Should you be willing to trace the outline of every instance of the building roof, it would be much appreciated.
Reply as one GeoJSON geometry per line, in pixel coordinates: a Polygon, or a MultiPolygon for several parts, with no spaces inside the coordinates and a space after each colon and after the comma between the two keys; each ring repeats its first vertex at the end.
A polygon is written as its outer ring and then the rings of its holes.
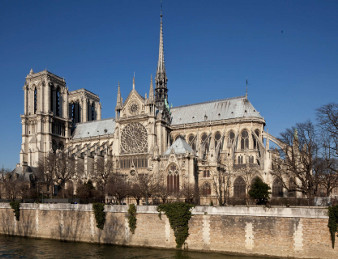
{"type": "Polygon", "coordinates": [[[92,137],[100,136],[104,135],[113,134],[115,130],[115,119],[113,118],[109,118],[109,119],[93,121],[89,122],[82,123],[78,123],[76,126],[72,139],[76,139],[92,137]]]}
{"type": "Polygon", "coordinates": [[[176,141],[168,148],[164,154],[165,155],[169,155],[172,151],[176,154],[194,153],[194,152],[192,148],[183,138],[179,137],[178,137],[176,141]]]}
{"type": "Polygon", "coordinates": [[[194,104],[175,107],[171,109],[172,117],[172,125],[188,124],[206,121],[213,121],[229,119],[240,118],[255,118],[264,119],[245,96],[240,96],[242,97],[238,97],[207,102],[194,104]]]}

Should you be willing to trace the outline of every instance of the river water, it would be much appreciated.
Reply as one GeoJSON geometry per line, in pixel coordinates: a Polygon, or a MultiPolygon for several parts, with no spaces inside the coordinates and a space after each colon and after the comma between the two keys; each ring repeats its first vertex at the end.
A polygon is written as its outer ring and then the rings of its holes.
{"type": "Polygon", "coordinates": [[[198,259],[249,259],[247,258],[263,259],[263,257],[250,257],[232,256],[214,253],[191,252],[171,250],[143,248],[127,247],[108,245],[91,244],[85,243],[65,242],[54,240],[16,237],[11,237],[0,235],[0,258],[40,258],[38,259],[57,258],[65,259],[72,258],[105,258],[128,259],[144,258],[149,259],[198,259]]]}

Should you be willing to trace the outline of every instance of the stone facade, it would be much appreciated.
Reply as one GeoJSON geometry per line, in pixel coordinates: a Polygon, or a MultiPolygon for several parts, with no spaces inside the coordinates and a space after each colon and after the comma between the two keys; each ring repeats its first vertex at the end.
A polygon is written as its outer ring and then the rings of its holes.
{"type": "MultiPolygon", "coordinates": [[[[184,245],[185,249],[203,251],[212,251],[231,254],[244,254],[249,255],[272,256],[280,258],[338,258],[337,246],[332,250],[330,235],[327,225],[328,221],[327,209],[318,207],[296,208],[230,207],[210,207],[198,206],[193,209],[191,218],[189,222],[189,236],[184,245]]],[[[103,230],[97,229],[92,205],[52,204],[21,204],[20,221],[16,221],[12,210],[8,204],[1,203],[0,208],[0,219],[2,223],[0,229],[2,234],[76,241],[162,248],[176,248],[174,233],[170,226],[168,218],[163,214],[160,220],[155,206],[137,206],[137,226],[134,234],[130,233],[127,217],[128,206],[105,206],[106,216],[106,222],[103,230]]]]}
{"type": "Polygon", "coordinates": [[[166,70],[164,60],[162,22],[161,18],[158,66],[155,81],[155,89],[151,78],[148,96],[143,97],[137,92],[134,77],[132,89],[127,98],[123,100],[118,86],[115,118],[101,120],[101,104],[98,96],[84,89],[69,92],[64,79],[47,71],[34,73],[32,69],[27,76],[24,87],[25,97],[24,113],[21,117],[22,121],[22,145],[20,155],[20,166],[36,168],[39,162],[50,152],[54,152],[58,149],[65,149],[70,154],[74,155],[81,172],[74,181],[79,180],[83,182],[92,179],[98,161],[111,159],[114,165],[114,172],[123,174],[130,177],[136,174],[152,174],[161,175],[169,188],[176,191],[190,185],[196,186],[200,189],[202,203],[216,202],[220,191],[231,197],[243,198],[255,177],[260,177],[271,186],[276,185],[278,196],[284,195],[280,183],[275,183],[271,173],[272,158],[277,154],[268,147],[271,140],[280,145],[280,142],[264,130],[265,120],[249,101],[248,96],[244,96],[182,106],[173,108],[169,106],[166,70]]]}

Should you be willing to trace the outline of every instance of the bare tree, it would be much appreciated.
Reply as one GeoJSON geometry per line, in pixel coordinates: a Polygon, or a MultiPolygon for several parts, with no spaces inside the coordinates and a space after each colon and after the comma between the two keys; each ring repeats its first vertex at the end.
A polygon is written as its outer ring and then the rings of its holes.
{"type": "Polygon", "coordinates": [[[114,171],[114,166],[113,157],[111,156],[107,156],[106,158],[102,157],[98,157],[96,164],[95,177],[98,183],[99,188],[101,192],[105,192],[103,191],[106,190],[106,187],[109,179],[112,175],[114,171]]]}
{"type": "Polygon", "coordinates": [[[314,125],[310,121],[303,123],[298,123],[295,127],[288,129],[282,133],[280,140],[286,144],[280,151],[282,157],[274,159],[274,171],[271,173],[281,180],[284,187],[289,191],[295,191],[303,193],[310,201],[317,193],[319,185],[319,171],[320,167],[318,165],[319,146],[314,125]],[[291,180],[292,184],[289,184],[291,180]]]}
{"type": "Polygon", "coordinates": [[[152,173],[145,173],[141,174],[141,173],[136,175],[135,184],[137,184],[139,187],[140,193],[141,193],[143,198],[144,198],[147,205],[149,204],[149,198],[156,194],[159,186],[159,181],[160,183],[161,179],[160,175],[156,175],[152,173]]]}
{"type": "Polygon", "coordinates": [[[230,188],[231,179],[232,173],[228,170],[215,170],[217,171],[212,171],[212,181],[216,197],[220,206],[227,204],[229,198],[230,188]]]}
{"type": "Polygon", "coordinates": [[[192,184],[184,183],[180,191],[180,195],[179,196],[185,199],[185,202],[190,203],[195,203],[196,201],[196,195],[198,198],[198,190],[195,185],[196,184],[192,184]]]}
{"type": "Polygon", "coordinates": [[[56,154],[57,160],[55,173],[54,180],[61,188],[62,192],[62,197],[64,198],[65,197],[65,193],[65,191],[64,193],[66,181],[67,182],[72,179],[75,174],[76,170],[75,169],[75,158],[67,153],[66,151],[61,151],[56,154]]]}
{"type": "Polygon", "coordinates": [[[63,198],[65,195],[64,191],[66,182],[67,182],[73,178],[76,172],[75,159],[74,157],[70,155],[65,151],[58,150],[55,154],[51,152],[47,154],[47,156],[39,161],[37,173],[37,177],[41,183],[46,184],[47,188],[47,191],[51,197],[52,193],[52,187],[55,183],[61,187],[63,198]]]}
{"type": "Polygon", "coordinates": [[[106,187],[106,192],[107,192],[109,196],[113,196],[117,201],[120,204],[122,204],[123,200],[128,196],[129,192],[129,185],[126,180],[126,175],[116,173],[112,175],[111,176],[108,180],[106,187]]]}
{"type": "Polygon", "coordinates": [[[322,137],[325,136],[324,146],[325,150],[330,157],[334,157],[337,158],[338,154],[337,146],[338,144],[338,104],[336,103],[331,103],[326,105],[325,105],[317,109],[317,119],[319,123],[319,126],[322,130],[322,137]]]}
{"type": "Polygon", "coordinates": [[[338,187],[338,167],[337,163],[338,157],[338,152],[337,148],[338,140],[338,104],[334,103],[330,103],[321,107],[317,110],[317,117],[319,128],[320,148],[320,152],[321,158],[317,160],[316,167],[317,171],[316,171],[319,175],[320,186],[326,190],[326,196],[328,196],[332,193],[333,189],[338,187]]]}

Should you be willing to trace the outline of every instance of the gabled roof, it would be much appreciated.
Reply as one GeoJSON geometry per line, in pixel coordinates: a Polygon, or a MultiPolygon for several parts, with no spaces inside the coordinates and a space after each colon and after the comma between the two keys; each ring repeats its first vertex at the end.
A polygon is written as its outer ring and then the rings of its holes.
{"type": "Polygon", "coordinates": [[[238,97],[207,102],[175,107],[171,109],[172,117],[172,125],[176,125],[193,123],[207,121],[213,121],[229,119],[240,118],[255,118],[264,119],[245,96],[240,96],[242,97],[238,97]]]}
{"type": "Polygon", "coordinates": [[[168,148],[164,154],[165,155],[171,155],[169,154],[173,151],[176,154],[195,153],[194,152],[192,148],[183,138],[179,137],[178,138],[169,148],[168,148]]]}
{"type": "Polygon", "coordinates": [[[115,130],[115,119],[111,118],[109,119],[101,120],[82,123],[78,123],[76,126],[72,139],[76,139],[92,137],[100,136],[104,135],[113,134],[115,130]]]}

